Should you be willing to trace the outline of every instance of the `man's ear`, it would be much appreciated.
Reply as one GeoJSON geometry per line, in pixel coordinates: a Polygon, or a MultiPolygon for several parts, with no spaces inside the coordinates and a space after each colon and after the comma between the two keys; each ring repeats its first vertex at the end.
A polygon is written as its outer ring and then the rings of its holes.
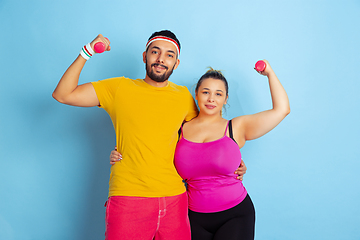
{"type": "Polygon", "coordinates": [[[146,63],[146,51],[144,51],[143,54],[143,62],[146,63]]]}
{"type": "Polygon", "coordinates": [[[174,70],[177,68],[180,63],[180,60],[178,59],[177,58],[176,63],[174,67],[174,70]]]}

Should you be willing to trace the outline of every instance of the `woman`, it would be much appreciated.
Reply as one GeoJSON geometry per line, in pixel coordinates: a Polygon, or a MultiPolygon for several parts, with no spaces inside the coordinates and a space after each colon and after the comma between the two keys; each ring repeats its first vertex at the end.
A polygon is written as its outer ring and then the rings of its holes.
{"type": "Polygon", "coordinates": [[[192,239],[196,240],[219,239],[254,239],[255,213],[254,206],[241,181],[237,180],[233,170],[240,166],[241,156],[240,150],[247,140],[259,138],[271,130],[283,120],[290,111],[289,102],[286,92],[268,62],[264,60],[266,64],[265,70],[259,73],[268,77],[273,105],[272,109],[251,115],[239,116],[229,121],[223,118],[221,114],[222,107],[226,104],[228,97],[228,84],[221,72],[211,69],[202,76],[198,82],[195,90],[196,98],[200,110],[198,116],[182,126],[180,139],[176,147],[174,162],[180,176],[186,181],[189,204],[189,216],[192,235],[192,239]]]}

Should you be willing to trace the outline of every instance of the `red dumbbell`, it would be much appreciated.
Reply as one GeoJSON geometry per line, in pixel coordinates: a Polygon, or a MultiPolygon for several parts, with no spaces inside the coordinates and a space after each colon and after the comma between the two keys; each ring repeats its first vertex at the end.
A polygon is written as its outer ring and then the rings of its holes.
{"type": "MultiPolygon", "coordinates": [[[[94,46],[94,51],[97,53],[101,53],[105,51],[105,44],[102,42],[97,42],[94,46]]],[[[105,37],[108,41],[109,41],[109,39],[105,37]]]]}
{"type": "Polygon", "coordinates": [[[255,65],[255,69],[260,72],[264,71],[266,67],[266,63],[264,61],[260,60],[258,61],[257,61],[255,65]]]}

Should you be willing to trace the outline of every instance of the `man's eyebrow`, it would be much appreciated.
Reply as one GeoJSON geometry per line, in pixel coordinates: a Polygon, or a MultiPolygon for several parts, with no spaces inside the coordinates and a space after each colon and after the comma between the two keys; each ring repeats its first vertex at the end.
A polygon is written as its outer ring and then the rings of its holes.
{"type": "Polygon", "coordinates": [[[155,49],[153,48],[160,50],[162,49],[158,48],[160,47],[154,46],[150,49],[155,49]]]}
{"type": "MultiPolygon", "coordinates": [[[[150,48],[152,49],[156,49],[161,50],[159,47],[155,46],[154,46],[150,48]]],[[[176,52],[172,50],[168,50],[166,51],[174,54],[176,54],[176,52]]]]}

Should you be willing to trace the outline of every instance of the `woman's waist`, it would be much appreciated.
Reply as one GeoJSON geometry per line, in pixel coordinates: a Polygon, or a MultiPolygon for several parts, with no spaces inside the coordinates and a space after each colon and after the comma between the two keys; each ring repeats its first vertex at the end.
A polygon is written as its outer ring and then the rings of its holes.
{"type": "Polygon", "coordinates": [[[230,174],[232,175],[212,176],[207,177],[195,178],[187,179],[186,181],[188,188],[188,189],[197,190],[207,190],[223,188],[236,188],[240,186],[242,186],[242,181],[241,181],[237,179],[235,174],[230,174]]]}
{"type": "Polygon", "coordinates": [[[201,184],[198,181],[194,184],[189,183],[187,188],[189,203],[189,209],[198,212],[213,212],[222,211],[230,208],[240,203],[245,197],[247,193],[245,188],[240,180],[234,179],[235,181],[228,182],[220,179],[216,179],[214,184],[207,184],[200,180],[201,184]]]}

